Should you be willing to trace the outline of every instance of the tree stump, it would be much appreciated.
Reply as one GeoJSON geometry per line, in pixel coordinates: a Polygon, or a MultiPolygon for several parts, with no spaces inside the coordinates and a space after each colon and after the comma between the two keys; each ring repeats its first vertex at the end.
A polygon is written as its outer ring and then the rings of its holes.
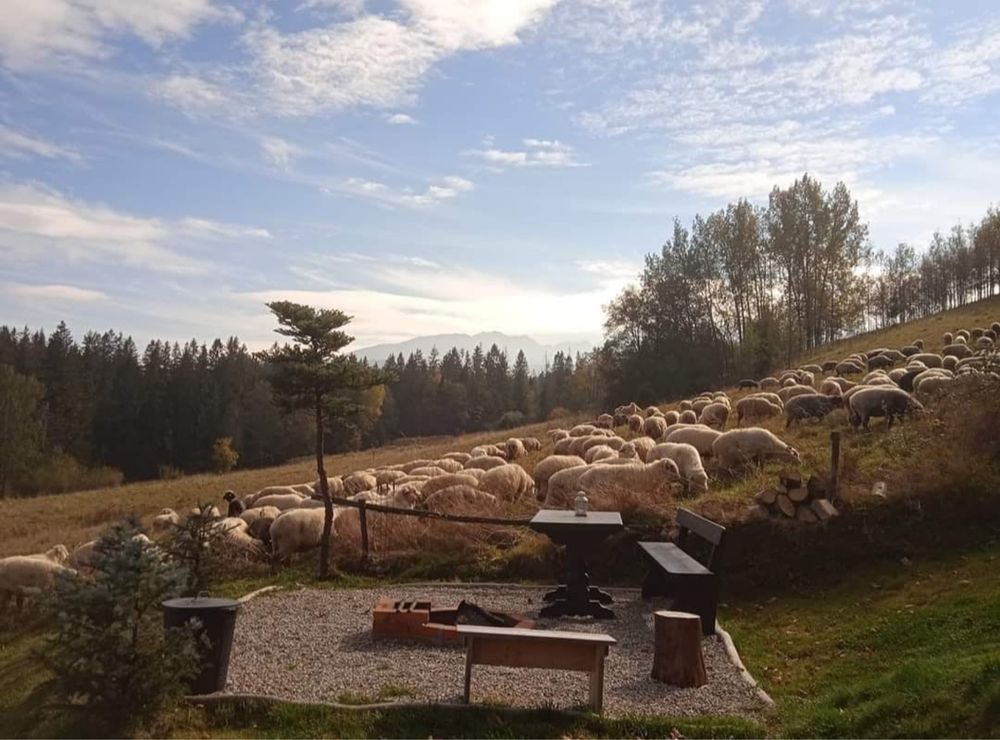
{"type": "Polygon", "coordinates": [[[701,645],[702,635],[701,621],[699,615],[675,611],[655,611],[654,616],[654,658],[651,676],[654,680],[681,687],[699,687],[708,682],[701,645]]]}

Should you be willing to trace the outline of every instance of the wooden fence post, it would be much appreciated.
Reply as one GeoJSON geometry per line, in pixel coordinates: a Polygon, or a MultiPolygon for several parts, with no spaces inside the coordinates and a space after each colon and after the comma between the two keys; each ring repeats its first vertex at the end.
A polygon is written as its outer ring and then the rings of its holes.
{"type": "Polygon", "coordinates": [[[831,493],[830,498],[835,502],[839,502],[839,474],[841,441],[841,431],[831,431],[831,472],[830,476],[831,486],[831,493]]]}
{"type": "Polygon", "coordinates": [[[366,502],[361,500],[358,507],[359,513],[362,550],[362,560],[367,563],[369,559],[369,541],[367,519],[366,502]]]}

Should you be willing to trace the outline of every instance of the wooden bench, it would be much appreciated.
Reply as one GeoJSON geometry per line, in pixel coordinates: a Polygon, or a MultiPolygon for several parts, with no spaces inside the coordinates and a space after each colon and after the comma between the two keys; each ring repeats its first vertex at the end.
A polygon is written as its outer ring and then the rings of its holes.
{"type": "Polygon", "coordinates": [[[553,669],[586,672],[590,674],[590,705],[595,712],[601,713],[603,704],[604,664],[610,646],[617,643],[610,635],[580,632],[457,625],[458,632],[464,639],[466,647],[464,698],[465,704],[470,702],[472,665],[481,665],[553,669]]]}
{"type": "Polygon", "coordinates": [[[642,596],[647,599],[656,596],[666,596],[672,600],[671,608],[676,611],[690,612],[700,616],[703,634],[714,634],[718,599],[718,576],[712,570],[714,560],[722,541],[725,528],[688,510],[678,509],[677,522],[680,529],[677,544],[666,542],[639,542],[639,547],[650,562],[650,571],[642,585],[642,596]],[[692,533],[703,540],[707,550],[707,556],[702,563],[690,554],[692,533]]]}

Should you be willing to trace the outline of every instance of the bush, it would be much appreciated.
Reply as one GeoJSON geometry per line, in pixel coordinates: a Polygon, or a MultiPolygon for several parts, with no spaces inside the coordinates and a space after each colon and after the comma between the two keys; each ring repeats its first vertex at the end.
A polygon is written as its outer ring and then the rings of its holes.
{"type": "Polygon", "coordinates": [[[239,459],[239,454],[233,447],[233,441],[231,437],[222,437],[215,440],[213,444],[211,456],[213,468],[215,472],[220,474],[229,472],[236,466],[239,459]]]}
{"type": "Polygon", "coordinates": [[[23,495],[57,494],[122,485],[124,478],[122,471],[116,468],[104,466],[89,469],[69,454],[58,453],[43,459],[40,464],[23,478],[16,481],[16,490],[23,495]]]}
{"type": "Polygon", "coordinates": [[[525,425],[527,421],[525,414],[519,411],[513,410],[504,413],[499,419],[496,424],[496,429],[508,429],[525,425]]]}
{"type": "Polygon", "coordinates": [[[572,412],[568,409],[564,407],[558,406],[552,409],[548,415],[548,420],[554,420],[571,416],[572,412]]]}
{"type": "Polygon", "coordinates": [[[111,528],[100,540],[99,551],[94,560],[95,574],[91,580],[74,575],[59,578],[50,605],[56,631],[46,644],[45,659],[55,675],[55,689],[67,702],[84,707],[104,729],[118,731],[129,725],[140,725],[148,722],[157,711],[182,697],[187,682],[197,675],[199,664],[194,637],[188,630],[163,630],[160,603],[181,593],[188,575],[166,558],[157,546],[135,537],[140,533],[135,523],[129,520],[111,528]]]}

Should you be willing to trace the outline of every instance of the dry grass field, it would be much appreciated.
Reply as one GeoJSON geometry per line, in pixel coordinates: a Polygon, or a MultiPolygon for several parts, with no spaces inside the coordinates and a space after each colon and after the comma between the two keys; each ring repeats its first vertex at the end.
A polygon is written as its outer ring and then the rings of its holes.
{"type": "MultiPolygon", "coordinates": [[[[0,556],[41,551],[58,542],[72,547],[95,537],[109,524],[131,514],[147,520],[165,506],[181,511],[207,500],[221,505],[221,495],[227,488],[243,494],[268,485],[295,484],[315,479],[313,459],[306,458],[279,467],[236,471],[223,475],[205,474],[55,496],[0,501],[0,515],[4,524],[4,536],[0,541],[0,556]]],[[[846,498],[865,496],[876,479],[892,483],[910,473],[913,459],[925,450],[941,424],[934,415],[916,422],[899,425],[887,433],[878,421],[872,434],[850,432],[844,411],[836,411],[821,423],[803,423],[785,433],[782,419],[771,419],[766,425],[799,450],[804,474],[829,470],[830,432],[834,429],[844,430],[843,479],[846,498]]],[[[584,417],[570,417],[503,431],[397,441],[382,448],[331,456],[327,460],[328,473],[338,474],[420,458],[434,458],[453,450],[466,451],[478,444],[505,439],[510,436],[535,436],[543,440],[544,449],[518,461],[531,473],[535,463],[553,450],[544,433],[549,428],[571,425],[584,417]]],[[[851,352],[884,345],[894,348],[922,336],[928,350],[940,350],[943,331],[986,325],[1000,318],[1000,297],[899,326],[838,342],[806,357],[802,361],[839,358],[851,352]]],[[[657,502],[668,513],[676,503],[699,508],[714,519],[733,520],[758,489],[772,483],[781,464],[772,464],[735,478],[710,470],[710,491],[700,497],[657,502]]],[[[534,502],[523,502],[504,511],[502,515],[522,516],[532,508],[534,502]]],[[[414,540],[427,536],[426,530],[414,531],[414,540]]],[[[734,400],[744,394],[728,388],[734,400]]],[[[676,408],[676,403],[664,403],[662,409],[676,408]]],[[[488,542],[488,533],[478,538],[488,542]]],[[[628,438],[628,430],[618,430],[628,438]]],[[[397,537],[407,539],[401,530],[397,537]]]]}

